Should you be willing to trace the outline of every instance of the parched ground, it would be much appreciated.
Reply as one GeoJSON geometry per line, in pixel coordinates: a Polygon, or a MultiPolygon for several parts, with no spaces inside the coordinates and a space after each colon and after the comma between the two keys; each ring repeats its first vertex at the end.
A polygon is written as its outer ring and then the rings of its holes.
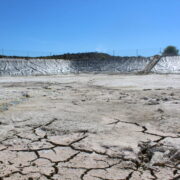
{"type": "Polygon", "coordinates": [[[45,180],[49,179],[54,180],[147,180],[151,179],[170,180],[176,180],[180,179],[180,75],[105,75],[82,74],[82,75],[43,76],[31,77],[0,77],[0,180],[45,180]]]}

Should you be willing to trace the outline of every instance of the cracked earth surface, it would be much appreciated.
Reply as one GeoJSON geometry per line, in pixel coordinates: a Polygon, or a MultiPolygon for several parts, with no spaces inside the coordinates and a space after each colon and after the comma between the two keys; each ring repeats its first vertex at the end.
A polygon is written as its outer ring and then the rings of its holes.
{"type": "Polygon", "coordinates": [[[54,180],[150,180],[148,179],[176,180],[180,179],[180,75],[147,75],[143,76],[127,75],[83,75],[42,76],[34,77],[1,77],[0,82],[0,180],[45,180],[49,179],[54,180]]]}

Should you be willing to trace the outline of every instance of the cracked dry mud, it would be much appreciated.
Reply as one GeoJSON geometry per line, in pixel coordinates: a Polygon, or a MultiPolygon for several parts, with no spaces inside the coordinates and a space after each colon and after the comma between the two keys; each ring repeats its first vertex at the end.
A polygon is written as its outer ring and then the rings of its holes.
{"type": "Polygon", "coordinates": [[[180,75],[148,75],[144,76],[126,75],[81,75],[74,75],[31,77],[4,77],[0,79],[0,180],[44,180],[48,179],[55,180],[147,180],[149,179],[176,180],[180,179],[180,75]]]}

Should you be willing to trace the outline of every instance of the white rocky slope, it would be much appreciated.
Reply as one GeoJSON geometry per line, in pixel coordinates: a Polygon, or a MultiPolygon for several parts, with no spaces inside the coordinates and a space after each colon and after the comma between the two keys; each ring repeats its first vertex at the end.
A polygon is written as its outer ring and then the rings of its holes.
{"type": "Polygon", "coordinates": [[[165,57],[161,58],[161,59],[152,70],[152,72],[159,73],[180,73],[180,56],[175,56],[173,57],[165,57]]]}
{"type": "MultiPolygon", "coordinates": [[[[108,59],[110,60],[70,60],[58,60],[50,59],[52,60],[32,59],[27,60],[23,59],[0,59],[0,76],[16,76],[21,75],[19,76],[36,75],[48,75],[68,73],[96,72],[101,73],[122,73],[139,72],[145,69],[145,68],[150,61],[150,58],[136,58],[130,57],[132,58],[123,58],[120,60],[108,59]]],[[[175,57],[165,57],[160,60],[152,70],[152,72],[159,73],[180,73],[180,56],[175,57]]]]}

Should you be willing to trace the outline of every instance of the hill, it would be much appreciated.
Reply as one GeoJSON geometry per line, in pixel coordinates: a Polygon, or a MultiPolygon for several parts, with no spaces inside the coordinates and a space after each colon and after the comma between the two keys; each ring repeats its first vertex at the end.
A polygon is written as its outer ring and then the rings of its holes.
{"type": "MultiPolygon", "coordinates": [[[[113,56],[106,53],[94,52],[89,52],[85,53],[68,53],[60,55],[44,56],[33,57],[21,56],[6,56],[0,55],[0,58],[15,58],[34,59],[57,59],[74,60],[89,60],[93,59],[98,60],[110,59],[114,59],[119,60],[123,58],[124,59],[129,58],[128,56],[124,57],[120,56],[113,56]]],[[[144,58],[140,56],[138,58],[142,59],[144,58]]]]}

